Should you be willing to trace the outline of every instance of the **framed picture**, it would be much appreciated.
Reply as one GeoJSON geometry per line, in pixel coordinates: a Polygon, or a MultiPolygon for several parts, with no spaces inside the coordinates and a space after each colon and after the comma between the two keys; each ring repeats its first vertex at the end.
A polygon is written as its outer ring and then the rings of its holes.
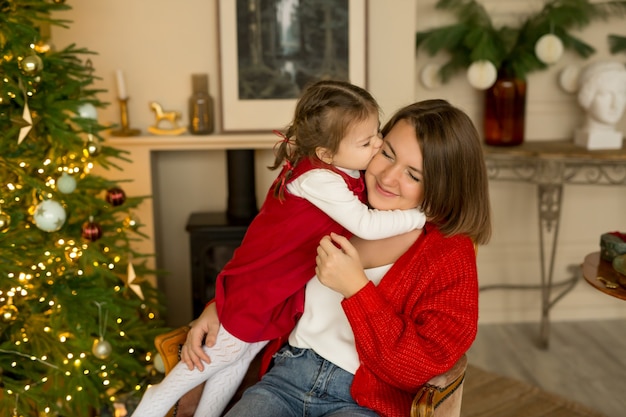
{"type": "Polygon", "coordinates": [[[304,86],[315,80],[326,78],[346,80],[366,88],[367,72],[366,58],[367,42],[366,22],[367,18],[367,0],[219,0],[218,5],[221,95],[220,93],[222,132],[269,132],[274,129],[281,129],[290,123],[295,108],[295,104],[304,86]]]}

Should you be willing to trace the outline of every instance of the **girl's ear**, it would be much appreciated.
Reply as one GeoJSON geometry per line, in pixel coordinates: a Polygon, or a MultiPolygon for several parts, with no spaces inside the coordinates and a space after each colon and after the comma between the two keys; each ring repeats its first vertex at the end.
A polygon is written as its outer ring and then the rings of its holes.
{"type": "Polygon", "coordinates": [[[322,161],[328,164],[332,164],[332,153],[327,148],[321,147],[317,147],[315,152],[317,157],[322,161]]]}

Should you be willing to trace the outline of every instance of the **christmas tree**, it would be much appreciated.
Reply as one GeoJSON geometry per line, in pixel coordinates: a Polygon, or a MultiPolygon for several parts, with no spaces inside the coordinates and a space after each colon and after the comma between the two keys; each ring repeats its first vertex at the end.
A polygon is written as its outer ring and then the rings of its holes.
{"type": "Polygon", "coordinates": [[[54,25],[65,27],[71,22],[55,18],[70,7],[61,0],[0,0],[0,398],[1,415],[26,416],[91,416],[108,409],[123,397],[138,397],[154,375],[154,336],[166,330],[160,316],[160,295],[145,277],[153,272],[148,265],[149,256],[133,251],[133,242],[145,238],[133,212],[145,197],[126,196],[121,185],[93,173],[94,168],[101,167],[100,172],[118,168],[114,161],[124,160],[124,153],[106,145],[103,126],[97,120],[98,109],[107,105],[96,98],[100,91],[90,87],[97,77],[89,59],[93,52],[73,45],[57,50],[49,47],[45,28],[54,25]]]}

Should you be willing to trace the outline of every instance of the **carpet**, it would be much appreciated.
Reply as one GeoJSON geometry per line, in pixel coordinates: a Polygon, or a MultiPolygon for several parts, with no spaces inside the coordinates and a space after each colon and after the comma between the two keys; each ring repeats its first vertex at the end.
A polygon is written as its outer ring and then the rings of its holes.
{"type": "Polygon", "coordinates": [[[528,383],[495,374],[468,364],[464,386],[461,414],[461,417],[606,417],[605,415],[589,409],[585,406],[554,394],[545,391],[528,383]]]}

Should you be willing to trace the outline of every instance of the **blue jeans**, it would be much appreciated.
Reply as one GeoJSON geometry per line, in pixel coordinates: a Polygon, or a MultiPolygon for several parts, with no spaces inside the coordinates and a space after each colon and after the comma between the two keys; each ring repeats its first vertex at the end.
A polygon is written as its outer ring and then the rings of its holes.
{"type": "Polygon", "coordinates": [[[286,345],[274,356],[274,365],[257,384],[246,390],[241,399],[226,415],[226,417],[335,417],[344,416],[377,417],[376,413],[355,403],[349,392],[354,376],[324,359],[309,349],[302,349],[286,345]]]}

